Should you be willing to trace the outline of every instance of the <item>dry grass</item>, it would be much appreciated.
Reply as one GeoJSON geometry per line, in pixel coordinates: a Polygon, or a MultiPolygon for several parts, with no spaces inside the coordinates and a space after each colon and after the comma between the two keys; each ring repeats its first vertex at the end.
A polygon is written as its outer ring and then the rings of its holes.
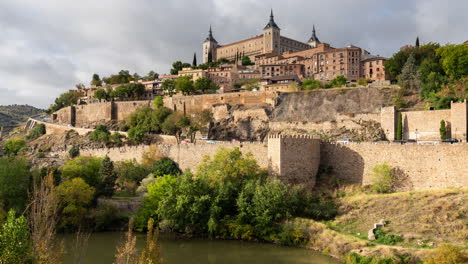
{"type": "Polygon", "coordinates": [[[468,233],[468,189],[445,189],[441,190],[416,191],[388,194],[368,194],[360,193],[340,199],[340,214],[333,223],[337,230],[344,233],[362,237],[366,236],[369,229],[381,219],[391,222],[385,229],[386,231],[403,237],[405,245],[417,247],[427,246],[432,247],[442,243],[449,243],[467,247],[468,233]]]}

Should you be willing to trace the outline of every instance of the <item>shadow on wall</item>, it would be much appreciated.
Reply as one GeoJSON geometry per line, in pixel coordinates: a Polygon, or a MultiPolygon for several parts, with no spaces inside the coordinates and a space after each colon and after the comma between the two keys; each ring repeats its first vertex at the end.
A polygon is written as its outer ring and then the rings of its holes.
{"type": "Polygon", "coordinates": [[[323,168],[332,168],[337,177],[338,177],[351,183],[363,184],[364,161],[360,154],[345,146],[345,144],[339,144],[321,143],[321,157],[320,166],[323,168]]]}
{"type": "Polygon", "coordinates": [[[403,191],[409,191],[414,189],[414,186],[408,174],[407,174],[401,169],[397,167],[393,167],[391,172],[393,177],[394,177],[393,188],[394,190],[403,191]]]}

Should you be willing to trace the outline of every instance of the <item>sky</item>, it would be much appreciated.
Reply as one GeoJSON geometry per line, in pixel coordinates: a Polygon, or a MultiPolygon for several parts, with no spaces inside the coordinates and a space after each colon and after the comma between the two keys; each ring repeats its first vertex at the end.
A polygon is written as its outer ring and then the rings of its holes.
{"type": "Polygon", "coordinates": [[[180,60],[191,63],[195,51],[201,61],[201,46],[212,24],[214,36],[221,45],[259,35],[269,19],[270,9],[273,8],[276,22],[281,29],[282,35],[306,42],[311,35],[312,25],[316,26],[318,39],[338,48],[351,44],[366,49],[375,55],[390,56],[405,44],[413,44],[418,35],[421,42],[458,43],[468,40],[468,0],[460,0],[269,0],[114,0],[0,0],[0,105],[15,104],[28,104],[46,109],[58,95],[74,88],[77,83],[89,84],[92,74],[97,72],[102,78],[124,69],[144,75],[152,70],[161,74],[168,73],[173,61],[180,60]]]}

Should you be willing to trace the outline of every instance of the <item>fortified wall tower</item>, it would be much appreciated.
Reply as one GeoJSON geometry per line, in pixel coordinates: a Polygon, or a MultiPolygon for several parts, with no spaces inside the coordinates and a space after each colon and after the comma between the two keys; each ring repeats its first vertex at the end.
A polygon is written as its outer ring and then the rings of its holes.
{"type": "Polygon", "coordinates": [[[269,135],[268,140],[268,160],[269,174],[279,179],[283,182],[291,184],[296,184],[304,186],[307,188],[314,188],[316,181],[316,177],[320,162],[320,139],[316,139],[308,135],[269,135]]]}

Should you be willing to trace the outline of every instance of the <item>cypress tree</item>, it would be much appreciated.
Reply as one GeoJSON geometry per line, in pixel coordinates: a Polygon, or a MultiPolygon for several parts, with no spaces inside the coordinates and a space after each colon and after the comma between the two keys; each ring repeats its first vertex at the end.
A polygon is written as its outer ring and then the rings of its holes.
{"type": "Polygon", "coordinates": [[[443,140],[447,139],[447,133],[446,124],[444,120],[441,120],[440,123],[440,134],[441,140],[443,140]]]}
{"type": "Polygon", "coordinates": [[[402,140],[403,134],[403,126],[402,115],[400,111],[398,115],[397,132],[396,139],[398,140],[402,140]]]}
{"type": "Polygon", "coordinates": [[[418,38],[417,36],[415,46],[418,47],[420,46],[419,40],[419,36],[418,38]]]}
{"type": "Polygon", "coordinates": [[[212,54],[211,49],[208,54],[208,63],[211,63],[212,61],[212,54]]]}
{"type": "Polygon", "coordinates": [[[192,61],[192,66],[195,67],[197,66],[197,62],[196,53],[194,53],[193,62],[192,61]]]}
{"type": "Polygon", "coordinates": [[[411,53],[402,69],[401,73],[398,77],[398,83],[403,91],[405,93],[409,91],[419,91],[420,84],[419,77],[418,69],[414,55],[414,53],[411,53]]]}
{"type": "Polygon", "coordinates": [[[101,180],[96,191],[96,196],[100,196],[101,195],[106,197],[110,197],[113,195],[114,191],[114,187],[117,176],[116,172],[114,170],[114,165],[113,163],[107,155],[102,161],[102,165],[100,169],[99,173],[101,177],[101,180]]]}

